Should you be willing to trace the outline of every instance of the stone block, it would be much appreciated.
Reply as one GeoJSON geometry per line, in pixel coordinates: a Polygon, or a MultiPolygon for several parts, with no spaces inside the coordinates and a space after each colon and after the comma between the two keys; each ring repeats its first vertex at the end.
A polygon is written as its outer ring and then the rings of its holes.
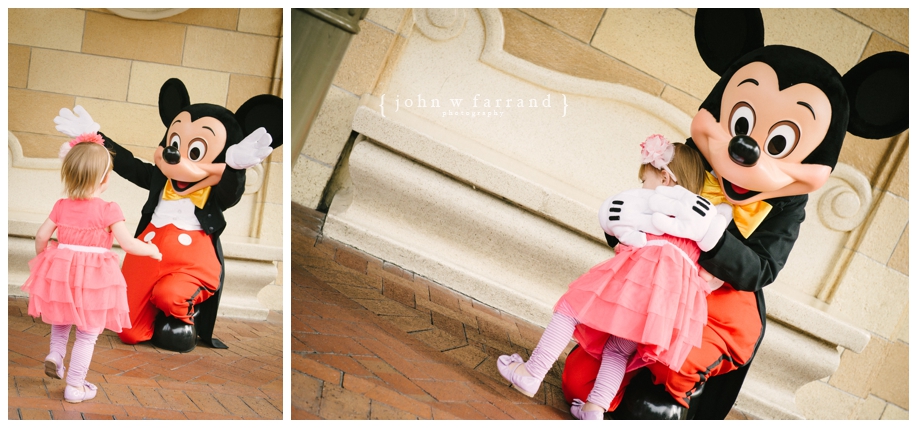
{"type": "Polygon", "coordinates": [[[359,98],[348,92],[335,86],[331,86],[315,119],[312,124],[302,150],[302,154],[331,166],[336,165],[343,149],[350,136],[352,130],[351,125],[355,112],[359,105],[359,98]]]}
{"type": "MultiPolygon", "coordinates": [[[[264,202],[267,203],[282,205],[283,203],[283,191],[284,183],[283,181],[284,167],[282,163],[271,164],[267,170],[267,176],[263,184],[262,191],[265,192],[264,202]]],[[[277,150],[282,150],[282,148],[274,149],[277,150]]]]}
{"type": "Polygon", "coordinates": [[[577,77],[626,85],[657,96],[661,93],[664,84],[629,65],[610,56],[581,41],[577,41],[524,13],[510,9],[503,9],[502,13],[505,29],[505,37],[503,49],[508,53],[540,66],[577,77]]]}
{"type": "Polygon", "coordinates": [[[909,420],[909,411],[893,405],[887,405],[882,415],[881,420],[909,420]]]}
{"type": "Polygon", "coordinates": [[[19,140],[22,147],[24,157],[41,158],[47,158],[54,159],[58,158],[61,144],[69,140],[70,138],[62,135],[58,136],[41,134],[36,134],[18,131],[15,134],[19,140]]]}
{"type": "Polygon", "coordinates": [[[854,418],[858,420],[879,420],[884,412],[886,406],[886,402],[872,395],[868,395],[865,400],[862,400],[857,406],[855,410],[854,418]]]}
{"type": "Polygon", "coordinates": [[[283,220],[285,211],[282,204],[269,203],[265,203],[262,208],[260,237],[262,242],[274,245],[282,245],[284,237],[283,220]]]}
{"type": "Polygon", "coordinates": [[[274,8],[266,9],[259,8],[255,9],[241,9],[239,12],[239,18],[237,30],[243,32],[279,37],[281,33],[283,13],[283,8],[274,8]]]}
{"type": "Polygon", "coordinates": [[[831,303],[829,313],[849,320],[858,326],[884,337],[891,337],[903,311],[907,309],[908,293],[908,278],[864,255],[857,253],[852,259],[840,283],[831,303]]]}
{"type": "Polygon", "coordinates": [[[8,46],[8,87],[25,88],[28,82],[28,74],[30,55],[30,47],[10,44],[8,46]]]}
{"type": "Polygon", "coordinates": [[[370,8],[365,19],[373,22],[391,31],[396,32],[399,30],[400,25],[404,18],[406,13],[406,9],[400,8],[370,8]]]}
{"type": "MultiPolygon", "coordinates": [[[[888,191],[893,194],[902,198],[909,199],[909,148],[907,148],[902,155],[902,161],[899,165],[897,170],[893,174],[892,180],[889,184],[888,191]]],[[[906,134],[897,138],[908,138],[908,134],[906,134]]]]}
{"type": "Polygon", "coordinates": [[[123,58],[163,64],[180,65],[185,37],[186,26],[158,21],[136,20],[118,16],[94,13],[86,13],[86,22],[82,48],[82,52],[107,57],[123,58]]]}
{"type": "Polygon", "coordinates": [[[893,342],[888,345],[887,354],[882,362],[876,368],[876,376],[870,381],[870,393],[875,395],[889,403],[907,410],[909,406],[909,387],[908,383],[909,375],[909,345],[902,342],[893,342]]]}
{"type": "MultiPolygon", "coordinates": [[[[237,111],[242,104],[254,96],[262,94],[272,94],[272,79],[264,77],[253,76],[237,74],[231,74],[229,81],[229,89],[226,103],[226,107],[232,111],[237,111]]],[[[280,161],[280,159],[272,159],[272,161],[280,161]]],[[[282,154],[282,150],[277,152],[282,154]]]]}
{"type": "Polygon", "coordinates": [[[674,9],[609,9],[601,21],[592,41],[592,46],[631,66],[696,98],[703,100],[718,79],[717,75],[708,69],[699,56],[693,36],[694,18],[682,12],[674,9]],[[671,34],[683,34],[683,37],[672,37],[671,34]]]}
{"type": "Polygon", "coordinates": [[[905,226],[904,231],[894,249],[888,263],[888,267],[897,271],[906,276],[909,275],[909,224],[905,226]]]}
{"type": "Polygon", "coordinates": [[[360,32],[352,39],[333,80],[333,84],[359,96],[372,91],[373,86],[381,72],[386,58],[395,39],[395,35],[375,23],[364,20],[360,22],[360,32]]]}
{"type": "MultiPolygon", "coordinates": [[[[8,92],[8,129],[14,132],[19,131],[65,137],[54,129],[53,118],[57,116],[59,111],[62,107],[73,108],[75,97],[71,96],[30,90],[10,88],[8,92]]],[[[64,142],[62,139],[58,146],[64,142]]]]}
{"type": "Polygon", "coordinates": [[[827,420],[840,420],[851,419],[858,402],[857,397],[839,389],[833,387],[822,381],[816,381],[805,385],[797,391],[796,398],[797,405],[803,412],[806,419],[827,420]]]}
{"type": "Polygon", "coordinates": [[[182,65],[193,68],[269,77],[273,75],[277,58],[282,52],[280,41],[277,37],[272,37],[219,30],[194,26],[188,27],[182,61],[182,65]]]}
{"type": "Polygon", "coordinates": [[[863,352],[858,354],[849,350],[844,350],[841,356],[840,364],[836,372],[831,377],[828,383],[832,386],[848,392],[861,398],[866,398],[872,381],[875,377],[879,367],[883,364],[887,351],[888,341],[879,337],[872,337],[863,352]]]}
{"type": "Polygon", "coordinates": [[[83,10],[67,9],[15,9],[8,9],[8,43],[22,45],[77,52],[81,50],[83,32],[86,14],[83,10]]]}
{"type": "Polygon", "coordinates": [[[909,215],[908,200],[886,192],[881,195],[873,218],[858,247],[857,251],[883,264],[887,263],[896,247],[901,241],[902,235],[908,223],[909,215]]]}
{"type": "Polygon", "coordinates": [[[53,50],[33,48],[29,74],[29,89],[47,92],[90,97],[109,100],[122,101],[126,100],[130,75],[130,61],[122,59],[112,58],[53,50]]]}
{"type": "Polygon", "coordinates": [[[519,10],[583,42],[588,43],[591,41],[599,22],[606,10],[602,8],[562,8],[540,9],[528,8],[519,10]]]}
{"type": "Polygon", "coordinates": [[[861,56],[860,61],[878,53],[889,51],[898,51],[908,53],[909,51],[908,46],[900,44],[886,37],[879,33],[873,33],[869,40],[869,41],[861,56]]]}
{"type": "Polygon", "coordinates": [[[896,8],[898,9],[887,8],[853,9],[843,8],[838,10],[842,13],[847,15],[858,21],[895,40],[900,43],[907,45],[909,42],[909,10],[905,8],[896,8]]]}
{"type": "Polygon", "coordinates": [[[333,165],[324,164],[313,160],[304,155],[300,155],[297,163],[293,166],[291,176],[291,201],[310,208],[316,208],[321,199],[322,193],[333,172],[333,165]]]}
{"type": "Polygon", "coordinates": [[[843,74],[857,63],[872,31],[869,27],[833,9],[796,9],[762,9],[765,26],[765,44],[780,44],[793,46],[808,50],[819,55],[843,74]]]}
{"type": "Polygon", "coordinates": [[[858,137],[851,134],[847,133],[844,142],[843,148],[839,156],[839,161],[852,166],[857,170],[864,174],[874,184],[882,162],[887,152],[891,146],[891,138],[875,140],[858,137]]]}
{"type": "MultiPolygon", "coordinates": [[[[397,64],[404,50],[408,40],[408,38],[401,34],[398,34],[395,38],[385,61],[386,64],[397,64]]],[[[380,96],[388,91],[388,84],[396,68],[393,66],[384,66],[371,93],[375,96],[380,96]]],[[[413,16],[408,13],[409,18],[413,16]]]]}
{"type": "Polygon", "coordinates": [[[906,308],[899,322],[894,335],[893,334],[892,340],[899,340],[905,343],[909,343],[909,310],[906,308]]]}
{"type": "Polygon", "coordinates": [[[216,28],[228,30],[236,30],[240,16],[240,9],[232,8],[200,8],[198,9],[191,9],[173,16],[161,20],[168,22],[173,22],[191,25],[216,28]]]}
{"type": "Polygon", "coordinates": [[[686,93],[671,86],[666,85],[661,94],[660,97],[664,100],[675,106],[687,114],[692,115],[696,114],[703,100],[694,97],[686,93]]]}
{"type": "Polygon", "coordinates": [[[158,112],[158,98],[161,87],[169,78],[178,78],[183,82],[189,93],[191,103],[209,103],[224,106],[227,100],[227,89],[230,85],[230,75],[226,73],[176,66],[139,62],[133,62],[131,69],[130,87],[128,93],[128,101],[132,103],[148,105],[156,107],[158,112]]]}

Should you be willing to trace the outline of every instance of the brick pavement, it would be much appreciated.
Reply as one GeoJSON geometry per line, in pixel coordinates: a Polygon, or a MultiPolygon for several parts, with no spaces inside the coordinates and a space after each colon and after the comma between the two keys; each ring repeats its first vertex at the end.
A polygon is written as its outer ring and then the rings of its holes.
{"type": "Polygon", "coordinates": [[[560,365],[552,370],[538,394],[530,399],[511,389],[496,370],[495,360],[500,354],[516,352],[527,357],[544,330],[348,246],[321,237],[322,214],[294,204],[293,214],[291,331],[292,337],[292,419],[571,419],[560,389],[560,365]]]}
{"type": "MultiPolygon", "coordinates": [[[[273,312],[262,322],[219,317],[214,334],[230,347],[225,350],[214,349],[201,345],[189,353],[182,354],[158,349],[149,344],[128,345],[122,344],[115,333],[106,330],[97,340],[87,380],[99,386],[97,397],[78,405],[63,401],[64,380],[52,379],[44,374],[43,359],[48,354],[50,326],[27,315],[27,298],[9,297],[8,318],[8,419],[282,419],[283,399],[283,326],[281,313],[273,312]]],[[[72,332],[68,352],[76,335],[72,332]]]]}
{"type": "MultiPolygon", "coordinates": [[[[560,385],[560,373],[571,344],[551,370],[538,394],[531,400],[512,389],[497,371],[495,362],[498,355],[516,352],[527,359],[543,332],[542,328],[494,308],[351,247],[323,237],[321,231],[325,215],[293,203],[292,218],[292,300],[291,304],[292,364],[291,419],[571,419],[560,385]]],[[[747,419],[734,410],[727,419],[747,419]]]]}

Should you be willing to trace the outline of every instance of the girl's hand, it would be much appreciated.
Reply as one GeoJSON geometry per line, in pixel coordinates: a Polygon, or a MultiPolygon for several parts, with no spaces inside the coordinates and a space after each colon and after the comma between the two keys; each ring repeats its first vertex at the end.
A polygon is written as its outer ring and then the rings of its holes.
{"type": "Polygon", "coordinates": [[[715,290],[721,287],[724,283],[724,281],[720,279],[715,277],[710,273],[703,268],[704,267],[699,267],[699,276],[705,281],[706,281],[711,291],[715,290]]]}
{"type": "Polygon", "coordinates": [[[162,261],[162,255],[159,251],[157,246],[155,244],[151,243],[147,243],[151,248],[152,246],[152,254],[148,257],[150,257],[158,261],[162,261]]]}

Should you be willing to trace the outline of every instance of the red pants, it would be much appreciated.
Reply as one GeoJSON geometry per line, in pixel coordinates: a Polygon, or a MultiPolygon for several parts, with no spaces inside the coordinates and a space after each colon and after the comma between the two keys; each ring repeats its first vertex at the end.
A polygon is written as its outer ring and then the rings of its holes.
{"type": "MultiPolygon", "coordinates": [[[[727,284],[708,295],[708,323],[704,328],[701,348],[693,348],[681,369],[676,372],[661,364],[655,363],[648,366],[654,377],[654,384],[664,384],[667,391],[681,404],[688,408],[690,394],[710,377],[727,373],[743,365],[751,356],[761,332],[761,324],[754,293],[736,291],[727,284]]],[[[593,386],[601,363],[579,347],[567,357],[563,373],[562,386],[567,402],[572,402],[575,397],[585,401],[593,386]]],[[[607,408],[613,411],[620,402],[626,385],[636,372],[629,372],[625,376],[621,389],[607,408]]]]}
{"type": "Polygon", "coordinates": [[[158,229],[151,224],[140,234],[139,239],[155,243],[162,255],[162,261],[157,261],[149,257],[127,254],[121,269],[127,284],[128,303],[132,328],[123,330],[119,335],[123,343],[132,344],[151,339],[155,317],[159,311],[191,324],[194,307],[211,296],[218,287],[221,268],[211,240],[203,231],[186,231],[169,224],[158,229]]]}

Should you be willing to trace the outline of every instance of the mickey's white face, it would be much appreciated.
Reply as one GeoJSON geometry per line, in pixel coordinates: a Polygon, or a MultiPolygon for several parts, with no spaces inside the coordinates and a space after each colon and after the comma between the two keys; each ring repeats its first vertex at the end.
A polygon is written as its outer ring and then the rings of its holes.
{"type": "Polygon", "coordinates": [[[154,156],[154,163],[171,182],[173,188],[179,195],[186,195],[205,187],[216,185],[220,181],[225,167],[224,163],[214,164],[213,160],[222,152],[226,142],[226,131],[224,125],[214,117],[202,117],[192,122],[189,112],[181,112],[172,122],[167,132],[166,147],[157,147],[154,156]]]}
{"type": "Polygon", "coordinates": [[[720,122],[716,121],[709,111],[702,108],[694,118],[691,128],[692,138],[713,169],[728,200],[733,204],[740,205],[777,197],[811,193],[824,185],[831,172],[830,166],[801,163],[822,142],[829,128],[832,113],[829,101],[823,91],[813,85],[805,83],[779,89],[776,72],[766,63],[755,62],[746,65],[737,71],[728,82],[721,101],[720,122]]]}

